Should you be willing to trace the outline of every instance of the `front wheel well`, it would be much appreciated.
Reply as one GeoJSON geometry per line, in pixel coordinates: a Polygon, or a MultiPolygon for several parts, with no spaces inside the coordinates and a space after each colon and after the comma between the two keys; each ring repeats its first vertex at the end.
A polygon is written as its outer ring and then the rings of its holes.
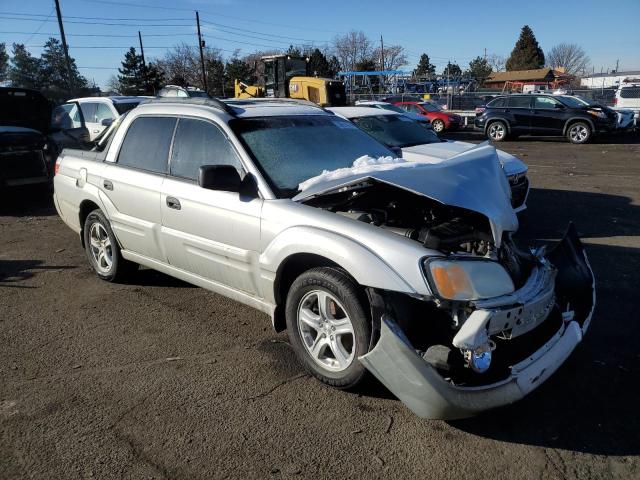
{"type": "Polygon", "coordinates": [[[94,202],[90,200],[83,200],[80,205],[79,214],[80,236],[83,248],[85,247],[84,238],[84,224],[89,214],[100,207],[94,202]]]}
{"type": "Polygon", "coordinates": [[[287,295],[292,284],[297,277],[309,269],[320,267],[329,267],[339,269],[349,275],[341,266],[329,259],[320,255],[308,253],[299,253],[288,256],[278,267],[274,283],[274,295],[276,302],[276,306],[274,314],[274,327],[277,332],[286,330],[285,307],[287,295]]]}
{"type": "Polygon", "coordinates": [[[500,118],[494,118],[487,120],[484,129],[485,134],[487,133],[489,126],[493,123],[499,122],[504,124],[507,130],[507,134],[511,132],[511,128],[509,123],[506,119],[500,118]]]}
{"type": "Polygon", "coordinates": [[[566,121],[563,131],[563,135],[566,135],[569,128],[574,124],[580,122],[588,124],[590,128],[592,133],[596,131],[595,130],[594,125],[590,119],[583,118],[579,117],[575,117],[566,121]]]}

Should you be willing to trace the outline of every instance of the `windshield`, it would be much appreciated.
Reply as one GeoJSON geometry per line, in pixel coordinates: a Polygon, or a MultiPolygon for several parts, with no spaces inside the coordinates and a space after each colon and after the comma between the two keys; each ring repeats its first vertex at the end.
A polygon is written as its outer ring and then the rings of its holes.
{"type": "Polygon", "coordinates": [[[249,152],[278,197],[291,197],[298,193],[298,184],[325,171],[347,167],[351,167],[356,159],[364,155],[368,155],[375,158],[396,155],[348,121],[331,115],[295,115],[239,119],[235,119],[230,122],[231,127],[249,152]]]}
{"type": "Polygon", "coordinates": [[[192,90],[188,90],[188,93],[189,97],[200,97],[209,98],[209,95],[204,91],[192,90]]]}
{"type": "Polygon", "coordinates": [[[425,103],[420,103],[421,107],[427,111],[430,112],[439,112],[443,110],[437,105],[433,103],[427,102],[423,102],[425,103]]]}
{"type": "Polygon", "coordinates": [[[565,96],[559,96],[560,101],[566,105],[572,108],[583,107],[581,106],[590,105],[593,103],[579,97],[565,96]]]}
{"type": "Polygon", "coordinates": [[[390,147],[399,147],[401,148],[424,144],[437,143],[441,141],[434,132],[425,128],[415,121],[403,115],[381,115],[356,118],[352,119],[356,125],[382,143],[390,147]]]}

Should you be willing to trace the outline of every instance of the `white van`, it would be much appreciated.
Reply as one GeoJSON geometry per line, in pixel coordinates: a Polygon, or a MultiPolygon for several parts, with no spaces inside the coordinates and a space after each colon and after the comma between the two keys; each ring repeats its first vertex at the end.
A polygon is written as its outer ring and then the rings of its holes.
{"type": "Polygon", "coordinates": [[[75,102],[79,103],[86,125],[89,130],[90,140],[94,139],[116,119],[126,112],[137,106],[141,101],[152,97],[118,96],[112,96],[108,97],[86,97],[69,100],[69,102],[75,102]]]}
{"type": "Polygon", "coordinates": [[[639,117],[640,115],[640,78],[638,82],[630,83],[621,83],[615,93],[613,108],[618,111],[623,110],[631,110],[635,112],[635,120],[636,126],[640,125],[639,117]]]}

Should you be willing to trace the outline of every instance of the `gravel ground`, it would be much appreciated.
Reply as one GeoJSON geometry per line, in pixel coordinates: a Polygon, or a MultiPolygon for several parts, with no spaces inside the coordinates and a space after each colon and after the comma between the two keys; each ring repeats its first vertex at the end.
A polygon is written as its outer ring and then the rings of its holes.
{"type": "MultiPolygon", "coordinates": [[[[91,273],[77,237],[57,218],[48,195],[31,190],[14,191],[0,198],[0,478],[161,478],[184,479],[239,478],[528,478],[640,478],[640,424],[637,407],[640,396],[640,331],[638,324],[640,269],[640,135],[576,147],[555,139],[508,141],[501,147],[528,162],[533,186],[527,211],[521,216],[521,238],[559,239],[569,219],[574,219],[588,250],[598,281],[598,308],[587,337],[561,369],[547,383],[518,404],[463,421],[449,422],[418,419],[379,385],[359,394],[332,390],[306,375],[298,364],[284,334],[273,333],[266,315],[217,295],[149,270],[141,270],[126,284],[107,284],[91,273]]],[[[457,138],[480,138],[458,133],[457,138]]]]}

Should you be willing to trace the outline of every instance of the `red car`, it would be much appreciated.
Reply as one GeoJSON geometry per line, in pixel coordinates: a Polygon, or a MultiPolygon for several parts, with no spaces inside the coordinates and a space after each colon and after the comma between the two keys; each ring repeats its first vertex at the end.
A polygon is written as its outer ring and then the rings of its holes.
{"type": "Polygon", "coordinates": [[[458,115],[448,113],[435,103],[422,101],[402,101],[393,103],[409,112],[416,113],[425,116],[430,120],[434,131],[438,133],[448,130],[454,130],[459,128],[462,123],[462,118],[458,115]]]}

